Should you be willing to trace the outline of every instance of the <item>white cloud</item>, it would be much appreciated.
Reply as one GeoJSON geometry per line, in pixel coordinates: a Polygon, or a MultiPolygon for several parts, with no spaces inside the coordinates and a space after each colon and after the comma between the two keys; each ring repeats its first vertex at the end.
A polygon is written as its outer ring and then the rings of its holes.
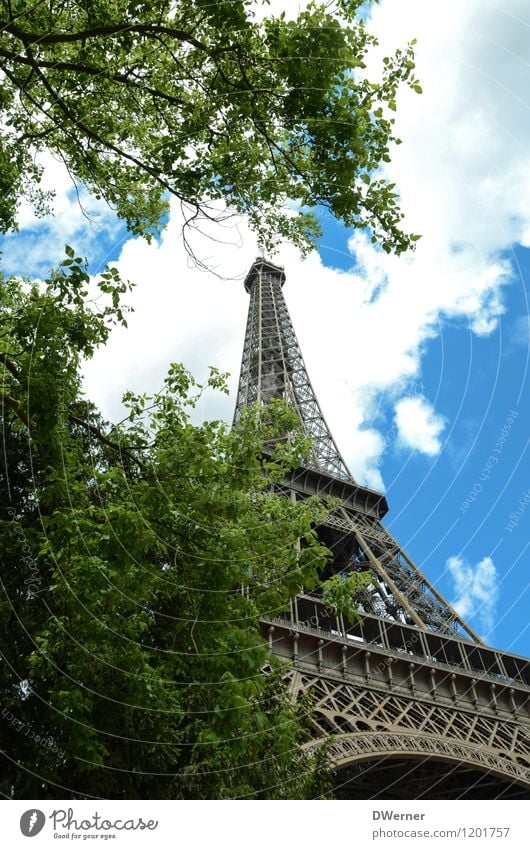
{"type": "Polygon", "coordinates": [[[423,398],[416,396],[401,399],[395,406],[395,420],[397,427],[397,434],[398,442],[403,446],[420,452],[428,456],[434,456],[439,453],[441,446],[440,438],[445,426],[444,419],[436,415],[431,405],[423,398]]]}
{"type": "MultiPolygon", "coordinates": [[[[383,452],[392,443],[381,431],[389,400],[402,397],[409,382],[419,377],[423,344],[439,330],[440,314],[472,318],[479,314],[488,315],[489,301],[496,287],[488,268],[478,270],[471,284],[456,260],[445,276],[435,269],[431,275],[432,287],[425,287],[425,269],[415,256],[402,260],[375,253],[362,236],[353,239],[359,268],[354,272],[344,272],[324,267],[317,253],[302,261],[294,249],[285,245],[276,260],[287,267],[285,294],[311,379],[330,427],[356,478],[375,488],[383,488],[380,467],[383,452]]],[[[127,331],[115,330],[105,351],[101,351],[87,367],[87,391],[110,417],[120,416],[119,399],[125,387],[145,392],[160,384],[170,359],[182,360],[199,377],[209,363],[231,372],[234,390],[239,371],[248,300],[241,281],[258,251],[254,238],[242,222],[237,231],[225,229],[226,244],[200,242],[196,246],[222,279],[188,267],[180,233],[181,217],[175,205],[161,245],[148,245],[140,240],[131,240],[124,245],[118,264],[122,274],[138,284],[131,301],[135,309],[127,331]]],[[[234,397],[212,413],[230,418],[234,397]]],[[[211,414],[205,406],[200,413],[211,414]]]]}
{"type": "MultiPolygon", "coordinates": [[[[390,420],[392,408],[410,396],[410,383],[421,378],[422,358],[428,342],[443,331],[444,322],[457,320],[469,331],[482,336],[493,332],[502,309],[502,289],[511,279],[511,267],[501,252],[517,240],[530,246],[530,128],[527,87],[530,58],[530,15],[525,0],[505,0],[502,8],[476,0],[447,0],[441,15],[423,0],[383,0],[373,8],[371,25],[385,54],[417,36],[417,71],[426,92],[420,96],[405,91],[398,101],[397,130],[404,143],[395,149],[386,174],[400,189],[407,228],[423,234],[415,253],[398,258],[377,252],[362,233],[351,237],[352,269],[349,273],[324,267],[317,254],[302,262],[294,249],[285,246],[276,259],[287,268],[286,298],[311,378],[328,422],[357,479],[382,488],[380,461],[395,437],[390,420]]],[[[188,267],[180,236],[180,215],[174,206],[168,228],[159,246],[132,239],[123,246],[119,265],[124,274],[139,283],[132,300],[136,310],[128,332],[115,331],[108,346],[87,368],[86,389],[110,416],[118,415],[120,394],[126,387],[146,391],[160,384],[169,359],[182,359],[199,376],[210,362],[231,372],[234,388],[239,371],[247,303],[240,280],[258,251],[254,238],[242,223],[238,231],[224,230],[228,245],[204,239],[197,243],[199,252],[227,281],[188,267]]],[[[441,431],[434,426],[445,412],[441,408],[423,419],[424,453],[434,455],[441,431]]],[[[231,416],[233,399],[214,408],[204,405],[203,414],[231,416]]],[[[60,246],[69,239],[61,229],[60,246]]]]}
{"type": "Polygon", "coordinates": [[[463,619],[474,617],[484,632],[486,638],[490,637],[495,624],[496,606],[499,594],[496,569],[491,557],[485,557],[474,566],[459,556],[452,556],[446,561],[446,566],[453,580],[456,598],[452,605],[463,619]]]}
{"type": "MultiPolygon", "coordinates": [[[[201,239],[201,255],[217,273],[209,274],[191,265],[183,243],[181,229],[183,219],[177,204],[173,204],[171,218],[160,242],[149,245],[143,239],[131,239],[124,244],[117,265],[122,276],[136,285],[127,302],[135,311],[127,317],[128,327],[113,330],[108,343],[85,367],[85,386],[87,394],[94,399],[108,417],[114,420],[122,416],[121,395],[125,389],[148,393],[160,389],[170,361],[182,361],[198,380],[205,378],[209,364],[232,373],[232,389],[236,385],[246,319],[247,302],[241,281],[256,253],[256,247],[250,235],[243,248],[238,230],[225,228],[226,241],[213,242],[209,251],[201,239]]],[[[231,418],[233,402],[224,396],[214,402],[208,395],[208,404],[199,406],[197,416],[231,418]]]]}
{"type": "Polygon", "coordinates": [[[115,214],[104,201],[93,198],[83,186],[74,183],[63,164],[49,154],[41,153],[36,158],[37,163],[43,166],[43,174],[40,186],[44,191],[52,191],[54,195],[50,202],[53,215],[39,218],[35,214],[30,204],[23,199],[18,209],[17,220],[20,229],[19,233],[9,233],[3,238],[2,251],[2,268],[7,273],[24,273],[30,275],[41,275],[64,258],[64,246],[71,243],[82,256],[93,257],[101,238],[113,240],[122,226],[118,221],[115,214]]]}
{"type": "Polygon", "coordinates": [[[514,241],[528,241],[530,215],[530,131],[527,83],[530,64],[530,16],[526,0],[507,0],[501,7],[478,0],[447,0],[442,15],[434,14],[431,6],[421,0],[384,1],[373,8],[372,26],[379,38],[382,52],[388,52],[413,37],[417,37],[417,68],[424,90],[422,97],[403,90],[398,103],[397,130],[405,142],[394,154],[388,173],[398,176],[408,220],[417,231],[437,235],[441,247],[468,245],[486,256],[514,241]]]}

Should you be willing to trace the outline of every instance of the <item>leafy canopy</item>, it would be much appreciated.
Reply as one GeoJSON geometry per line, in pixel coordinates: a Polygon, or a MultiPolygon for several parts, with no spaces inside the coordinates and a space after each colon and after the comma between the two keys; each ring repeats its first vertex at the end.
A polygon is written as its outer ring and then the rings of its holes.
{"type": "MultiPolygon", "coordinates": [[[[1,792],[8,798],[104,797],[109,798],[310,798],[327,790],[325,752],[308,762],[300,746],[309,738],[308,704],[291,705],[284,681],[285,670],[270,654],[258,620],[280,614],[301,587],[313,588],[330,554],[314,533],[328,511],[317,498],[297,503],[274,494],[274,485],[303,460],[309,445],[296,428],[296,414],[278,401],[260,417],[248,408],[236,431],[217,421],[193,427],[188,417],[202,390],[179,364],[171,366],[162,390],[148,398],[127,394],[128,418],[111,428],[80,394],[79,360],[105,341],[113,323],[125,321],[119,301],[126,287],[112,269],[96,281],[95,304],[84,262],[69,248],[63,265],[42,285],[8,278],[0,286],[0,388],[4,447],[0,483],[0,610],[1,792]],[[260,447],[275,441],[274,453],[264,460],[260,447]]],[[[213,368],[208,385],[222,392],[225,378],[213,368]]]]}
{"type": "Polygon", "coordinates": [[[365,58],[376,42],[357,15],[361,0],[339,0],[333,5],[314,2],[293,21],[271,16],[257,20],[251,0],[82,0],[73,2],[14,0],[0,3],[0,229],[15,228],[18,202],[25,195],[42,214],[49,199],[39,189],[40,172],[34,153],[46,150],[63,160],[72,175],[113,206],[132,231],[149,236],[162,225],[171,195],[181,200],[189,223],[218,216],[219,205],[247,215],[267,252],[280,237],[288,237],[305,250],[313,244],[320,229],[311,210],[320,205],[348,226],[370,227],[375,242],[398,253],[410,247],[417,238],[403,232],[395,187],[377,175],[378,166],[389,160],[397,88],[403,82],[419,91],[411,46],[384,60],[381,78],[373,83],[365,77],[365,58]],[[298,212],[285,208],[286,201],[294,202],[298,212]]]}

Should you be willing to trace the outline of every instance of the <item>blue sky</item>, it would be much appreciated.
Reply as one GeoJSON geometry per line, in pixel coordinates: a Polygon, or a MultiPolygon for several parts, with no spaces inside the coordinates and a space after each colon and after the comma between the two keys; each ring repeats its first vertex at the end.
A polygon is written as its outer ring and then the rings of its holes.
{"type": "MultiPolygon", "coordinates": [[[[528,472],[528,307],[526,296],[530,267],[530,11],[525,0],[506,0],[501,9],[483,0],[448,0],[439,18],[423,0],[383,0],[374,8],[371,23],[385,54],[416,36],[418,71],[425,93],[420,97],[404,92],[398,101],[398,133],[403,140],[385,171],[400,190],[408,229],[423,235],[415,253],[398,259],[378,253],[365,238],[326,220],[318,253],[302,261],[294,249],[284,245],[276,259],[287,268],[285,294],[311,378],[330,426],[357,480],[385,491],[391,508],[386,523],[412,558],[490,644],[530,656],[530,611],[528,531],[530,516],[530,476],[528,472]]],[[[232,391],[238,378],[248,300],[240,281],[259,250],[243,219],[236,229],[226,229],[220,244],[195,233],[195,249],[224,279],[189,268],[180,233],[181,217],[174,207],[162,239],[153,245],[131,238],[102,203],[85,196],[85,205],[95,222],[90,225],[79,210],[71,184],[58,163],[46,161],[46,181],[57,190],[55,219],[39,222],[23,207],[20,234],[2,240],[4,271],[43,275],[51,263],[61,260],[65,242],[89,257],[94,272],[107,260],[116,260],[122,273],[136,284],[129,330],[114,332],[106,349],[86,365],[86,390],[110,419],[120,417],[120,396],[126,388],[148,392],[160,386],[169,361],[181,360],[200,378],[211,363],[232,373],[232,391]]],[[[229,399],[207,396],[197,416],[231,418],[234,394],[229,399]]],[[[379,59],[375,57],[369,71],[376,75],[379,59]]]]}
{"type": "MultiPolygon", "coordinates": [[[[380,465],[390,509],[385,522],[402,546],[449,600],[460,606],[460,610],[487,640],[517,654],[530,654],[529,546],[530,490],[528,443],[530,408],[528,380],[529,361],[527,283],[530,278],[530,250],[517,245],[503,256],[513,269],[513,279],[504,290],[502,310],[497,328],[486,336],[475,336],[464,319],[445,323],[439,334],[424,347],[421,375],[409,385],[410,393],[428,398],[446,423],[441,447],[431,459],[398,443],[396,423],[387,412],[381,429],[388,445],[380,465]],[[477,565],[490,557],[496,574],[469,591],[477,577],[477,565]],[[467,582],[460,587],[453,574],[457,568],[467,582]]],[[[325,227],[320,253],[327,264],[349,266],[344,228],[333,224],[325,227]]],[[[386,405],[383,397],[379,405],[384,410],[386,405]]]]}

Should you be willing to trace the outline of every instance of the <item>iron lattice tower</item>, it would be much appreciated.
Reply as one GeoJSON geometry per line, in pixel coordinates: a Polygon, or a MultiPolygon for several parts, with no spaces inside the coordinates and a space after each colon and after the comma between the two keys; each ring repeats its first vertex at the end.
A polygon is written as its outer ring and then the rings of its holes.
{"type": "Polygon", "coordinates": [[[283,295],[284,270],[259,257],[253,264],[244,283],[250,302],[234,422],[244,406],[282,397],[296,408],[306,435],[312,439],[312,454],[305,466],[290,475],[285,488],[294,500],[314,495],[333,495],[342,504],[319,530],[319,536],[335,556],[322,578],[354,571],[370,572],[372,582],[357,598],[361,621],[351,623],[325,606],[318,592],[297,596],[283,615],[263,620],[260,626],[274,654],[289,661],[292,697],[311,691],[315,705],[314,736],[308,754],[331,737],[330,748],[336,768],[337,794],[346,798],[530,798],[530,660],[488,647],[450,605],[393,538],[381,521],[389,509],[384,495],[355,483],[329,430],[308,377],[283,295]]]}

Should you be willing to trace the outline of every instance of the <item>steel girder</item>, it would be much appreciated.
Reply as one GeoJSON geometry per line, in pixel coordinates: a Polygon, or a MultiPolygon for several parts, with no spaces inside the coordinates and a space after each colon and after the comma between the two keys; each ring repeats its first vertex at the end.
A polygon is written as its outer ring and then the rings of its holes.
{"type": "Polygon", "coordinates": [[[530,792],[530,660],[487,648],[402,549],[381,522],[388,509],[385,496],[355,483],[327,426],[307,374],[283,296],[284,270],[258,257],[244,282],[250,302],[234,422],[236,426],[245,405],[264,405],[274,398],[283,398],[296,409],[313,449],[305,468],[294,470],[278,491],[297,500],[313,495],[334,496],[340,504],[319,529],[319,536],[335,557],[323,576],[369,571],[372,583],[355,598],[361,618],[352,623],[323,603],[320,590],[292,599],[289,612],[261,621],[262,634],[274,654],[290,663],[292,697],[311,692],[314,706],[313,741],[306,746],[309,757],[325,739],[338,772],[337,782],[345,798],[372,798],[393,791],[398,781],[404,799],[425,797],[425,780],[433,782],[430,798],[460,798],[479,790],[489,797],[529,798],[530,792]],[[416,763],[403,774],[403,764],[416,763]],[[382,774],[388,767],[390,780],[382,774]]]}
{"type": "Polygon", "coordinates": [[[340,479],[352,480],[351,475],[329,430],[310,382],[283,296],[282,287],[285,277],[281,269],[259,258],[254,264],[246,280],[246,287],[250,294],[250,302],[234,421],[237,424],[243,406],[265,404],[273,398],[282,398],[296,408],[305,433],[312,441],[312,455],[307,464],[310,468],[325,472],[340,479]]]}

